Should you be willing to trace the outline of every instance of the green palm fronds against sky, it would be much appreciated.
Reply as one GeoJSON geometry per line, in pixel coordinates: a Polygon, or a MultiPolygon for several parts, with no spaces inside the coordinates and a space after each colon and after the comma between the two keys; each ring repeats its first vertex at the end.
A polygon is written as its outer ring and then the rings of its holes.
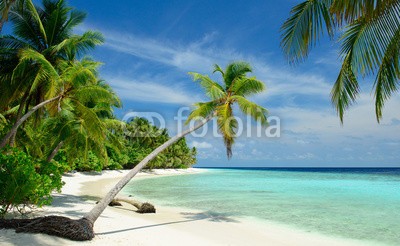
{"type": "Polygon", "coordinates": [[[333,39],[335,34],[339,36],[338,40],[341,44],[340,55],[342,59],[342,66],[331,92],[331,98],[342,123],[345,110],[349,108],[356,100],[360,92],[359,79],[368,76],[375,76],[375,81],[373,86],[374,92],[376,117],[379,123],[382,117],[382,110],[386,101],[398,90],[400,77],[399,62],[400,34],[400,2],[392,0],[365,1],[357,0],[352,1],[332,0],[308,0],[297,5],[291,10],[291,15],[282,26],[281,46],[289,61],[295,63],[303,61],[308,55],[312,48],[325,32],[333,39]]]}
{"type": "Polygon", "coordinates": [[[255,121],[260,121],[263,126],[267,125],[267,115],[268,111],[263,107],[253,102],[249,101],[246,97],[265,91],[265,84],[254,77],[247,77],[248,73],[253,72],[250,64],[243,62],[235,62],[228,64],[225,70],[222,69],[216,64],[214,72],[221,73],[223,84],[213,81],[209,76],[196,73],[190,73],[195,81],[198,81],[211,101],[194,104],[195,108],[188,117],[187,122],[199,118],[206,118],[215,113],[219,131],[222,135],[227,151],[228,158],[232,157],[232,146],[235,140],[238,123],[234,116],[232,106],[236,103],[244,114],[250,115],[255,121]]]}

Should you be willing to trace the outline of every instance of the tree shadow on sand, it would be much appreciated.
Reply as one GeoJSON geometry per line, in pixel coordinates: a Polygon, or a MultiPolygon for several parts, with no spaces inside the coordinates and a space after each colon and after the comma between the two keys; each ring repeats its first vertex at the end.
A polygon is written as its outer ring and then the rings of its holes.
{"type": "Polygon", "coordinates": [[[124,232],[135,230],[145,229],[150,228],[170,225],[175,224],[186,223],[195,221],[206,220],[214,222],[240,223],[241,222],[237,220],[232,218],[229,218],[227,214],[218,213],[210,211],[206,211],[206,212],[195,213],[191,212],[185,212],[179,213],[186,219],[180,220],[154,224],[148,225],[129,228],[111,231],[99,233],[96,233],[96,235],[105,235],[124,232]]]}

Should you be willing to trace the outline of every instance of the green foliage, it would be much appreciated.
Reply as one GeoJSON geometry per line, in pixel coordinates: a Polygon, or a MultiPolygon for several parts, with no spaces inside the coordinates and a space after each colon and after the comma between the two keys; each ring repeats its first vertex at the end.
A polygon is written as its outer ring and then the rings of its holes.
{"type": "Polygon", "coordinates": [[[35,160],[24,152],[20,150],[8,148],[4,153],[0,153],[0,198],[1,214],[5,213],[12,208],[19,208],[25,205],[33,205],[40,206],[50,204],[52,200],[51,192],[55,190],[59,192],[63,184],[61,180],[62,171],[63,171],[57,163],[49,163],[35,160]]]}
{"type": "Polygon", "coordinates": [[[104,161],[103,161],[95,154],[91,151],[89,151],[87,155],[87,157],[82,157],[75,160],[73,165],[77,171],[92,171],[92,170],[96,171],[100,171],[103,169],[104,165],[104,161]]]}
{"type": "MultiPolygon", "coordinates": [[[[125,144],[126,145],[123,149],[122,155],[127,157],[127,163],[123,164],[124,168],[132,168],[136,165],[155,149],[170,138],[167,131],[164,129],[160,129],[152,125],[145,118],[135,118],[130,122],[128,123],[125,131],[122,136],[126,139],[125,144]]],[[[187,168],[196,163],[196,150],[188,147],[185,139],[182,139],[177,142],[165,150],[146,166],[151,169],[156,168],[187,168]]]]}
{"type": "Polygon", "coordinates": [[[282,25],[281,46],[289,61],[294,62],[302,61],[307,57],[312,46],[316,44],[324,32],[324,26],[331,39],[336,32],[339,36],[338,42],[342,45],[339,54],[342,59],[342,65],[331,93],[331,99],[343,124],[344,113],[356,100],[360,91],[358,83],[359,77],[375,76],[374,90],[376,119],[378,123],[382,117],[382,111],[384,104],[392,95],[398,91],[400,76],[399,56],[400,38],[400,2],[396,0],[363,1],[359,0],[350,1],[334,0],[306,0],[292,8],[290,16],[282,25]]]}

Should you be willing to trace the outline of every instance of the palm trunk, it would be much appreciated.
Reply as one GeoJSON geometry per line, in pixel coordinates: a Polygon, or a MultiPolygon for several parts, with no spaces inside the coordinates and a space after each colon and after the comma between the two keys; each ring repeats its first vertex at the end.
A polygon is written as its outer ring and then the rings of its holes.
{"type": "MultiPolygon", "coordinates": [[[[29,90],[27,90],[24,94],[21,100],[21,102],[18,109],[15,122],[16,122],[21,118],[24,106],[29,94],[29,90]]],[[[15,131],[15,132],[11,137],[10,142],[10,146],[14,148],[15,142],[17,131],[15,131]]]]}
{"type": "Polygon", "coordinates": [[[47,162],[51,162],[51,161],[58,152],[63,145],[63,141],[61,141],[50,154],[47,158],[47,162]]]}
{"type": "Polygon", "coordinates": [[[48,104],[60,98],[61,96],[60,94],[59,96],[46,100],[40,103],[32,108],[23,116],[19,120],[15,122],[12,128],[2,140],[0,144],[0,149],[5,147],[7,143],[14,133],[15,134],[17,131],[19,126],[29,118],[34,112],[48,104]]]}
{"type": "Polygon", "coordinates": [[[186,135],[200,128],[213,118],[213,115],[211,115],[205,119],[197,125],[192,127],[185,131],[173,137],[153,151],[147,156],[136,166],[124,177],[110,190],[107,194],[90,212],[86,214],[83,218],[89,221],[93,225],[98,218],[108,205],[116,196],[129,181],[143,168],[160,153],[186,135]]]}

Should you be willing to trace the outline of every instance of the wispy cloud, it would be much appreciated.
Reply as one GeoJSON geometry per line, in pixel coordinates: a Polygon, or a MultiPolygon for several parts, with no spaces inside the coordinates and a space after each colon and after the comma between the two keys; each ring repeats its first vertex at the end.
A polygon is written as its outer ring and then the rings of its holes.
{"type": "Polygon", "coordinates": [[[133,101],[150,102],[186,105],[190,105],[194,102],[201,99],[196,95],[194,95],[186,91],[182,88],[176,85],[166,86],[160,83],[156,83],[151,80],[153,79],[146,79],[138,80],[122,78],[109,78],[106,76],[106,80],[111,82],[113,88],[121,98],[126,100],[133,101]]]}
{"type": "Polygon", "coordinates": [[[311,95],[318,95],[324,97],[328,97],[331,87],[324,77],[313,74],[302,73],[300,74],[292,71],[286,67],[277,67],[272,59],[270,64],[253,56],[242,54],[233,49],[224,49],[213,46],[213,41],[219,36],[215,33],[204,34],[203,39],[187,44],[172,43],[168,40],[164,41],[106,30],[100,30],[106,35],[106,42],[105,47],[113,50],[139,58],[173,67],[184,72],[193,71],[210,74],[212,65],[216,63],[223,65],[235,60],[244,60],[250,62],[254,69],[254,75],[267,84],[268,91],[257,98],[296,94],[311,95]]]}
{"type": "MultiPolygon", "coordinates": [[[[384,118],[382,124],[377,124],[374,117],[373,98],[369,93],[362,94],[355,105],[345,114],[345,126],[341,126],[338,118],[334,110],[329,103],[329,95],[332,84],[325,74],[319,74],[311,72],[302,72],[274,62],[273,58],[269,60],[262,60],[253,55],[243,54],[233,49],[215,47],[215,41],[220,36],[216,33],[206,34],[203,39],[184,44],[171,41],[138,36],[107,30],[101,30],[106,36],[106,42],[105,47],[111,51],[134,57],[140,61],[161,66],[172,74],[171,83],[165,83],[165,78],[160,78],[153,74],[144,76],[140,74],[132,80],[123,76],[115,78],[113,74],[106,76],[117,93],[125,100],[189,105],[196,101],[201,101],[202,97],[180,83],[180,75],[192,71],[210,74],[212,64],[217,63],[223,66],[234,60],[246,60],[252,64],[255,76],[267,84],[267,92],[253,99],[269,108],[271,114],[281,117],[281,138],[274,140],[263,138],[253,138],[251,142],[244,140],[234,147],[234,159],[245,160],[297,161],[306,160],[319,161],[334,160],[378,160],[398,158],[398,137],[395,133],[400,131],[400,113],[397,108],[400,103],[400,96],[396,95],[385,105],[384,118]],[[297,103],[288,104],[287,101],[298,96],[309,97],[297,103]],[[393,152],[377,151],[379,143],[387,149],[393,148],[393,152]],[[275,102],[274,107],[269,107],[267,103],[270,97],[275,102]],[[323,101],[325,103],[316,105],[315,100],[323,101]],[[382,156],[378,153],[386,153],[388,157],[382,156]],[[307,102],[313,107],[304,107],[307,102]],[[368,151],[371,155],[363,154],[368,151]]],[[[199,159],[220,159],[225,157],[225,149],[220,138],[214,138],[192,141],[191,145],[199,148],[199,159]]],[[[313,63],[328,66],[333,66],[337,70],[337,61],[332,60],[328,57],[322,57],[313,63]]]]}
{"type": "Polygon", "coordinates": [[[213,147],[213,145],[207,142],[202,141],[204,142],[202,142],[194,141],[190,143],[190,146],[195,147],[199,149],[209,149],[213,147]]]}

